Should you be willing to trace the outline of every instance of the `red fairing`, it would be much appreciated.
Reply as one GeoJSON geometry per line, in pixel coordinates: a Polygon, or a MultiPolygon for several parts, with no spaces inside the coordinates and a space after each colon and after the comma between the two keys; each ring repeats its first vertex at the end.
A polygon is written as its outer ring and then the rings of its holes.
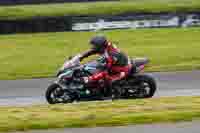
{"type": "Polygon", "coordinates": [[[106,78],[106,76],[109,74],[105,71],[101,72],[100,72],[93,75],[89,77],[89,81],[97,81],[101,79],[106,78]]]}
{"type": "Polygon", "coordinates": [[[103,71],[95,74],[89,77],[89,81],[97,81],[101,79],[105,79],[109,81],[110,82],[117,80],[119,80],[125,77],[126,77],[129,72],[131,66],[121,67],[119,67],[115,66],[117,67],[112,67],[112,70],[113,74],[108,73],[107,71],[103,71]]]}

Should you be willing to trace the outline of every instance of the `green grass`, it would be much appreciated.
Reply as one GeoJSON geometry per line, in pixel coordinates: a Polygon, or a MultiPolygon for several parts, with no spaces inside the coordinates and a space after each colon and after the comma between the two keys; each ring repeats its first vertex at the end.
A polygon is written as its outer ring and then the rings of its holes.
{"type": "MultiPolygon", "coordinates": [[[[34,78],[41,77],[45,77],[54,76],[57,70],[63,63],[67,56],[76,54],[84,51],[88,49],[88,39],[97,34],[98,33],[92,32],[61,32],[57,33],[51,33],[29,34],[7,35],[0,36],[0,79],[34,78]]],[[[200,55],[199,51],[200,47],[200,28],[196,28],[178,29],[172,28],[170,29],[152,29],[130,30],[121,30],[107,31],[103,33],[107,35],[110,40],[116,41],[118,46],[131,57],[148,57],[152,61],[147,68],[148,71],[164,71],[181,70],[185,70],[200,69],[200,55]]]]}
{"type": "Polygon", "coordinates": [[[125,100],[110,102],[112,101],[94,102],[82,103],[63,105],[52,105],[54,106],[46,105],[41,105],[21,107],[0,107],[0,132],[13,131],[21,131],[33,129],[48,129],[53,128],[76,127],[85,127],[108,126],[114,126],[136,124],[152,123],[165,122],[176,122],[185,121],[200,120],[200,97],[172,97],[170,98],[157,98],[142,100],[125,100]]]}
{"type": "Polygon", "coordinates": [[[137,12],[142,13],[146,12],[150,13],[171,12],[173,13],[178,12],[198,12],[200,9],[200,1],[198,0],[120,0],[122,1],[114,2],[104,2],[82,3],[76,3],[54,4],[37,5],[7,6],[1,6],[0,9],[0,20],[15,19],[20,19],[44,16],[67,16],[92,15],[105,15],[129,13],[134,13],[132,12],[139,13],[137,12]]]}

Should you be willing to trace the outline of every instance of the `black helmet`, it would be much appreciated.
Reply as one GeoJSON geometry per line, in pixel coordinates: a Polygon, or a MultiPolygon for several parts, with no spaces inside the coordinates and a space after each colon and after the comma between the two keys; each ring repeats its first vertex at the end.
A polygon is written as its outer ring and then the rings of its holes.
{"type": "Polygon", "coordinates": [[[93,37],[90,41],[91,46],[92,44],[92,48],[98,52],[103,52],[106,47],[106,43],[107,41],[106,37],[102,36],[97,36],[93,37]]]}

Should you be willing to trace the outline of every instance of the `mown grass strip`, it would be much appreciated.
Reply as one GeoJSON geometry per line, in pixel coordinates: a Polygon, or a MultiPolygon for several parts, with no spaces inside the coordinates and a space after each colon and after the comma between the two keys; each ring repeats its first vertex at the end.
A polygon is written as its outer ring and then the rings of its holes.
{"type": "Polygon", "coordinates": [[[35,129],[65,128],[66,127],[86,127],[109,126],[127,125],[134,124],[154,123],[163,122],[170,122],[189,121],[196,120],[200,119],[200,97],[172,97],[168,98],[157,98],[141,100],[123,100],[111,102],[111,101],[80,103],[75,104],[59,105],[42,105],[19,107],[0,107],[0,131],[4,132],[9,131],[21,131],[35,129]]]}
{"type": "Polygon", "coordinates": [[[89,16],[94,15],[114,15],[126,13],[154,13],[169,12],[173,13],[178,12],[199,12],[200,8],[200,1],[198,0],[120,0],[122,1],[114,2],[102,2],[80,3],[76,3],[54,4],[31,5],[9,6],[0,6],[0,20],[4,20],[25,19],[29,19],[34,17],[49,16],[76,16],[85,15],[89,16]]]}
{"type": "MultiPolygon", "coordinates": [[[[82,52],[89,48],[88,42],[90,38],[99,33],[93,32],[61,32],[59,33],[51,33],[29,34],[8,35],[0,36],[0,79],[13,79],[26,78],[49,77],[54,76],[57,70],[63,63],[66,58],[70,55],[74,55],[82,52]]],[[[149,71],[161,71],[184,70],[200,69],[200,55],[199,51],[200,47],[199,43],[200,41],[199,34],[200,36],[200,28],[179,29],[172,28],[168,29],[153,29],[131,30],[121,30],[107,31],[103,33],[111,40],[118,43],[116,44],[131,57],[148,57],[151,61],[149,65],[146,70],[149,71]]]]}

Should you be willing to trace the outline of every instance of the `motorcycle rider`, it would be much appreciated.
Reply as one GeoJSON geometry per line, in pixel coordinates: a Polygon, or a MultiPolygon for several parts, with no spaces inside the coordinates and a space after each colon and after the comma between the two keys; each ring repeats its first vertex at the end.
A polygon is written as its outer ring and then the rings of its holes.
{"type": "Polygon", "coordinates": [[[90,41],[90,45],[93,47],[87,51],[80,55],[80,61],[92,55],[97,54],[104,57],[106,61],[105,63],[106,69],[105,71],[100,72],[88,77],[83,77],[82,80],[83,83],[87,84],[91,82],[100,81],[98,80],[104,79],[109,82],[110,86],[113,82],[120,80],[125,77],[126,77],[129,72],[131,66],[130,65],[128,60],[128,56],[126,55],[117,48],[112,42],[107,40],[105,36],[94,36],[90,41]]]}

